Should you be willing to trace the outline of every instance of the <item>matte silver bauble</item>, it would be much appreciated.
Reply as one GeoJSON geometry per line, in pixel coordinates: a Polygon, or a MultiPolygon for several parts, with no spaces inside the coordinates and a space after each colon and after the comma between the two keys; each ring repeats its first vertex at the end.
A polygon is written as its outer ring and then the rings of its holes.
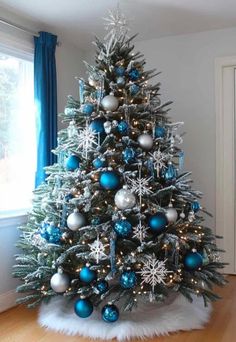
{"type": "Polygon", "coordinates": [[[70,280],[68,275],[64,273],[55,273],[52,277],[50,281],[51,288],[57,293],[62,293],[66,291],[69,288],[70,284],[70,280]]]}
{"type": "Polygon", "coordinates": [[[115,203],[118,208],[123,210],[126,209],[130,209],[134,207],[136,203],[136,199],[133,193],[130,191],[126,189],[121,189],[116,193],[115,198],[115,203]]]}
{"type": "Polygon", "coordinates": [[[166,210],[165,214],[169,223],[174,223],[176,222],[178,218],[178,214],[175,208],[171,207],[170,207],[167,209],[166,210]]]}
{"type": "Polygon", "coordinates": [[[146,133],[142,134],[138,137],[138,142],[141,148],[145,150],[151,150],[153,146],[153,140],[152,136],[146,133]]]}
{"type": "Polygon", "coordinates": [[[118,108],[119,104],[119,100],[113,95],[108,95],[106,96],[102,99],[101,104],[104,110],[109,111],[114,111],[118,108]]]}
{"type": "Polygon", "coordinates": [[[68,216],[67,221],[67,225],[70,230],[75,231],[80,228],[86,225],[86,220],[84,216],[80,213],[76,211],[75,211],[68,216]]]}

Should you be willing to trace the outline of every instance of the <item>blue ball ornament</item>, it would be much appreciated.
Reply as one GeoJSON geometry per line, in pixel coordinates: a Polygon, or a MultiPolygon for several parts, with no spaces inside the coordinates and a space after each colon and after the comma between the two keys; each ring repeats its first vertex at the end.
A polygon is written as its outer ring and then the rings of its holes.
{"type": "Polygon", "coordinates": [[[150,217],[149,217],[148,221],[148,225],[150,228],[152,232],[152,233],[156,234],[160,234],[164,231],[165,231],[167,224],[168,226],[168,221],[166,216],[165,214],[161,212],[158,212],[150,217]]]}
{"type": "Polygon", "coordinates": [[[86,115],[87,116],[89,116],[93,113],[94,109],[94,104],[92,103],[88,103],[90,102],[83,104],[81,110],[82,108],[82,113],[86,115]]]}
{"type": "Polygon", "coordinates": [[[120,178],[118,174],[116,172],[112,171],[103,171],[105,172],[101,172],[99,182],[102,188],[106,189],[107,190],[113,190],[118,188],[120,184],[120,178]]]}
{"type": "Polygon", "coordinates": [[[162,172],[162,176],[165,180],[166,182],[170,182],[175,180],[177,176],[177,171],[174,165],[173,164],[169,164],[167,168],[164,168],[162,172]]]}
{"type": "Polygon", "coordinates": [[[66,164],[65,165],[67,170],[70,171],[74,171],[79,168],[80,164],[80,162],[79,157],[75,155],[71,155],[71,157],[70,155],[66,161],[66,164]]]}
{"type": "Polygon", "coordinates": [[[111,323],[116,322],[119,318],[119,311],[117,307],[113,304],[108,304],[104,306],[102,310],[102,319],[106,322],[111,323]]]}
{"type": "Polygon", "coordinates": [[[129,164],[135,161],[136,153],[134,149],[129,147],[126,147],[124,151],[122,152],[122,156],[125,163],[128,164],[129,164]]]}
{"type": "Polygon", "coordinates": [[[115,67],[115,73],[116,75],[121,77],[124,76],[125,72],[125,67],[121,66],[119,66],[115,67]]]}
{"type": "Polygon", "coordinates": [[[202,256],[198,252],[192,251],[186,254],[184,258],[184,264],[185,268],[189,271],[194,271],[200,268],[203,264],[203,260],[202,256]]]}
{"type": "Polygon", "coordinates": [[[104,124],[106,120],[105,118],[99,118],[95,119],[91,122],[89,128],[90,126],[90,129],[96,133],[104,134],[105,133],[104,124]]]}
{"type": "Polygon", "coordinates": [[[134,288],[137,282],[137,277],[135,272],[133,271],[124,271],[121,276],[120,279],[120,284],[123,288],[128,289],[134,288]]]}
{"type": "Polygon", "coordinates": [[[127,220],[123,219],[115,222],[114,226],[114,230],[120,238],[121,237],[128,237],[132,231],[132,226],[130,222],[127,220]]]}
{"type": "Polygon", "coordinates": [[[95,286],[95,287],[99,293],[99,294],[103,294],[108,291],[109,286],[107,281],[105,280],[101,280],[97,282],[95,286]]]}
{"type": "Polygon", "coordinates": [[[53,225],[47,223],[43,223],[41,228],[40,233],[41,237],[42,237],[50,243],[52,243],[56,244],[60,243],[61,238],[62,236],[62,232],[59,227],[57,227],[53,225]]]}
{"type": "Polygon", "coordinates": [[[164,137],[166,133],[166,131],[164,127],[160,126],[156,126],[155,129],[155,138],[164,138],[164,137]]]}
{"type": "Polygon", "coordinates": [[[129,88],[131,96],[133,96],[137,95],[140,90],[140,87],[136,84],[132,84],[129,88]]]}
{"type": "Polygon", "coordinates": [[[138,69],[134,68],[132,68],[129,72],[129,76],[132,81],[135,81],[139,79],[140,75],[140,73],[138,69]]]}
{"type": "Polygon", "coordinates": [[[97,169],[102,168],[100,167],[105,167],[106,165],[106,159],[102,157],[102,158],[99,157],[93,160],[93,166],[97,169]]]}
{"type": "Polygon", "coordinates": [[[200,209],[200,203],[197,201],[195,201],[191,203],[191,208],[195,213],[199,211],[200,209]]]}
{"type": "Polygon", "coordinates": [[[122,134],[122,135],[127,134],[129,127],[128,123],[125,121],[120,121],[117,127],[118,132],[122,134]]]}
{"type": "Polygon", "coordinates": [[[87,284],[88,284],[94,281],[95,279],[96,281],[97,275],[95,271],[90,269],[89,267],[85,266],[81,269],[81,270],[79,274],[79,277],[81,281],[87,284]]]}
{"type": "Polygon", "coordinates": [[[92,314],[93,310],[93,306],[90,300],[88,299],[79,299],[75,302],[74,306],[74,310],[76,314],[77,315],[82,318],[86,318],[90,316],[92,314]]]}

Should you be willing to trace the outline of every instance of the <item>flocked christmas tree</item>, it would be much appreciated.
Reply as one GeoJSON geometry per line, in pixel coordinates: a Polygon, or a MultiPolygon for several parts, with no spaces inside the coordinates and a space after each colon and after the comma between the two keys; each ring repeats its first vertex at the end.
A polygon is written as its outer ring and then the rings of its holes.
{"type": "Polygon", "coordinates": [[[58,163],[46,168],[48,176],[46,181],[35,190],[33,206],[26,225],[21,227],[22,235],[18,245],[24,252],[17,256],[17,264],[14,268],[14,275],[25,282],[17,288],[19,292],[27,292],[18,302],[27,302],[31,307],[60,294],[74,302],[76,315],[84,318],[90,316],[94,308],[99,306],[103,320],[110,322],[116,321],[123,310],[131,310],[138,305],[140,299],[150,302],[160,302],[173,293],[180,293],[191,301],[192,295],[202,296],[205,304],[219,297],[211,291],[214,284],[221,285],[225,283],[223,276],[216,269],[224,267],[219,258],[219,253],[212,230],[205,226],[202,215],[204,211],[199,202],[202,193],[191,188],[190,172],[183,172],[183,153],[179,146],[183,139],[176,132],[182,122],[172,123],[168,115],[170,102],[161,104],[159,95],[160,83],[152,85],[148,81],[157,75],[154,70],[144,71],[145,61],[140,53],[134,53],[133,36],[129,38],[125,18],[118,11],[108,17],[106,27],[108,32],[103,41],[95,38],[96,51],[95,66],[86,64],[89,76],[87,81],[78,78],[80,99],[76,100],[69,96],[65,112],[60,116],[69,126],[58,133],[58,146],[54,152],[58,157],[58,163]]]}

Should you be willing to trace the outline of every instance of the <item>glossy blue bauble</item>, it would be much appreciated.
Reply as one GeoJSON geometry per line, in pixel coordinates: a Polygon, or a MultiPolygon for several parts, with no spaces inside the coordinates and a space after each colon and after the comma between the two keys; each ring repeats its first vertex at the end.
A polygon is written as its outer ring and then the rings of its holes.
{"type": "Polygon", "coordinates": [[[70,171],[74,171],[79,168],[80,164],[80,162],[79,157],[75,155],[71,155],[71,157],[70,155],[66,161],[66,164],[65,165],[67,170],[70,171]]]}
{"type": "Polygon", "coordinates": [[[106,189],[107,190],[113,190],[118,188],[120,184],[120,178],[118,174],[116,172],[112,171],[103,171],[105,172],[101,172],[99,182],[102,188],[106,189]]]}
{"type": "Polygon", "coordinates": [[[131,96],[135,96],[140,91],[140,87],[136,84],[132,84],[129,89],[130,91],[131,96]]]}
{"type": "Polygon", "coordinates": [[[140,75],[140,73],[138,69],[134,68],[132,68],[129,72],[129,76],[132,81],[135,81],[139,79],[140,75]]]}
{"type": "Polygon", "coordinates": [[[165,136],[166,132],[165,128],[161,126],[156,126],[155,129],[155,138],[163,138],[165,136]]]}
{"type": "Polygon", "coordinates": [[[129,147],[126,147],[124,151],[122,152],[122,156],[125,163],[128,164],[129,164],[135,161],[136,153],[134,149],[129,147]]]}
{"type": "Polygon", "coordinates": [[[94,109],[94,104],[92,103],[86,103],[82,105],[82,113],[86,115],[87,116],[89,116],[93,113],[94,109]]]}
{"type": "Polygon", "coordinates": [[[44,238],[50,243],[58,244],[60,241],[62,236],[62,232],[59,227],[54,226],[47,223],[43,223],[40,231],[40,235],[44,238]]]}
{"type": "Polygon", "coordinates": [[[76,314],[77,315],[82,318],[86,318],[90,316],[92,314],[93,310],[93,306],[90,300],[88,299],[79,299],[75,302],[74,306],[74,310],[76,314]]]}
{"type": "Polygon", "coordinates": [[[125,68],[122,66],[119,66],[115,67],[115,74],[118,76],[124,76],[125,72],[125,68]]]}
{"type": "Polygon", "coordinates": [[[137,282],[137,277],[135,272],[133,271],[124,271],[121,276],[120,279],[120,284],[123,288],[128,289],[134,288],[137,282]]]}
{"type": "Polygon", "coordinates": [[[79,277],[81,281],[88,284],[94,281],[95,279],[96,281],[97,275],[95,271],[90,269],[89,267],[85,266],[81,269],[81,270],[79,274],[79,277]]]}
{"type": "Polygon", "coordinates": [[[102,158],[99,158],[99,157],[93,160],[93,166],[97,169],[102,168],[100,167],[105,167],[106,165],[106,159],[102,158]]]}
{"type": "Polygon", "coordinates": [[[132,231],[132,226],[130,222],[127,220],[123,219],[115,222],[114,227],[115,232],[116,232],[119,237],[128,237],[132,231]]]}
{"type": "Polygon", "coordinates": [[[177,171],[174,165],[173,164],[169,164],[166,169],[165,167],[162,172],[162,175],[165,180],[165,181],[170,182],[176,179],[177,175],[177,171]]]}
{"type": "Polygon", "coordinates": [[[101,134],[105,133],[104,124],[106,120],[103,118],[98,118],[96,119],[95,119],[91,122],[89,128],[90,126],[90,129],[96,133],[100,133],[101,134]]]}
{"type": "Polygon", "coordinates": [[[103,294],[108,291],[109,286],[107,281],[105,280],[101,280],[97,282],[95,286],[95,287],[99,293],[99,294],[103,294]]]}
{"type": "Polygon", "coordinates": [[[118,320],[119,318],[119,311],[117,307],[113,304],[108,304],[104,306],[102,310],[102,319],[106,322],[112,323],[118,320]]]}
{"type": "Polygon", "coordinates": [[[156,234],[160,234],[165,230],[167,225],[168,225],[168,221],[166,215],[164,214],[165,213],[159,212],[154,215],[151,216],[148,221],[148,225],[153,233],[156,234]]]}
{"type": "Polygon", "coordinates": [[[194,212],[198,212],[200,209],[200,203],[197,201],[195,201],[191,203],[191,208],[194,212]]]}
{"type": "Polygon", "coordinates": [[[201,255],[197,252],[190,252],[186,254],[184,258],[184,265],[187,270],[192,271],[199,269],[202,265],[203,263],[203,259],[201,255]]]}
{"type": "Polygon", "coordinates": [[[122,135],[127,134],[129,127],[128,123],[126,121],[123,121],[119,122],[119,123],[117,127],[118,132],[122,134],[122,135]]]}

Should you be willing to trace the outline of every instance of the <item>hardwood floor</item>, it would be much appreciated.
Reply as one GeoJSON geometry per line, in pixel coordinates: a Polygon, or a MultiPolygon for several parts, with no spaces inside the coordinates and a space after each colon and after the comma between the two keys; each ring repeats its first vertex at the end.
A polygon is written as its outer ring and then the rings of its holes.
{"type": "MultiPolygon", "coordinates": [[[[160,337],[147,340],[149,342],[231,342],[236,341],[236,276],[228,276],[229,284],[224,288],[218,290],[218,293],[224,298],[214,304],[214,309],[211,320],[205,329],[188,332],[179,332],[166,337],[160,337]]],[[[37,310],[29,310],[22,306],[19,306],[0,314],[0,341],[3,342],[81,342],[88,342],[92,340],[78,337],[71,337],[47,331],[37,325],[37,310]]]]}

